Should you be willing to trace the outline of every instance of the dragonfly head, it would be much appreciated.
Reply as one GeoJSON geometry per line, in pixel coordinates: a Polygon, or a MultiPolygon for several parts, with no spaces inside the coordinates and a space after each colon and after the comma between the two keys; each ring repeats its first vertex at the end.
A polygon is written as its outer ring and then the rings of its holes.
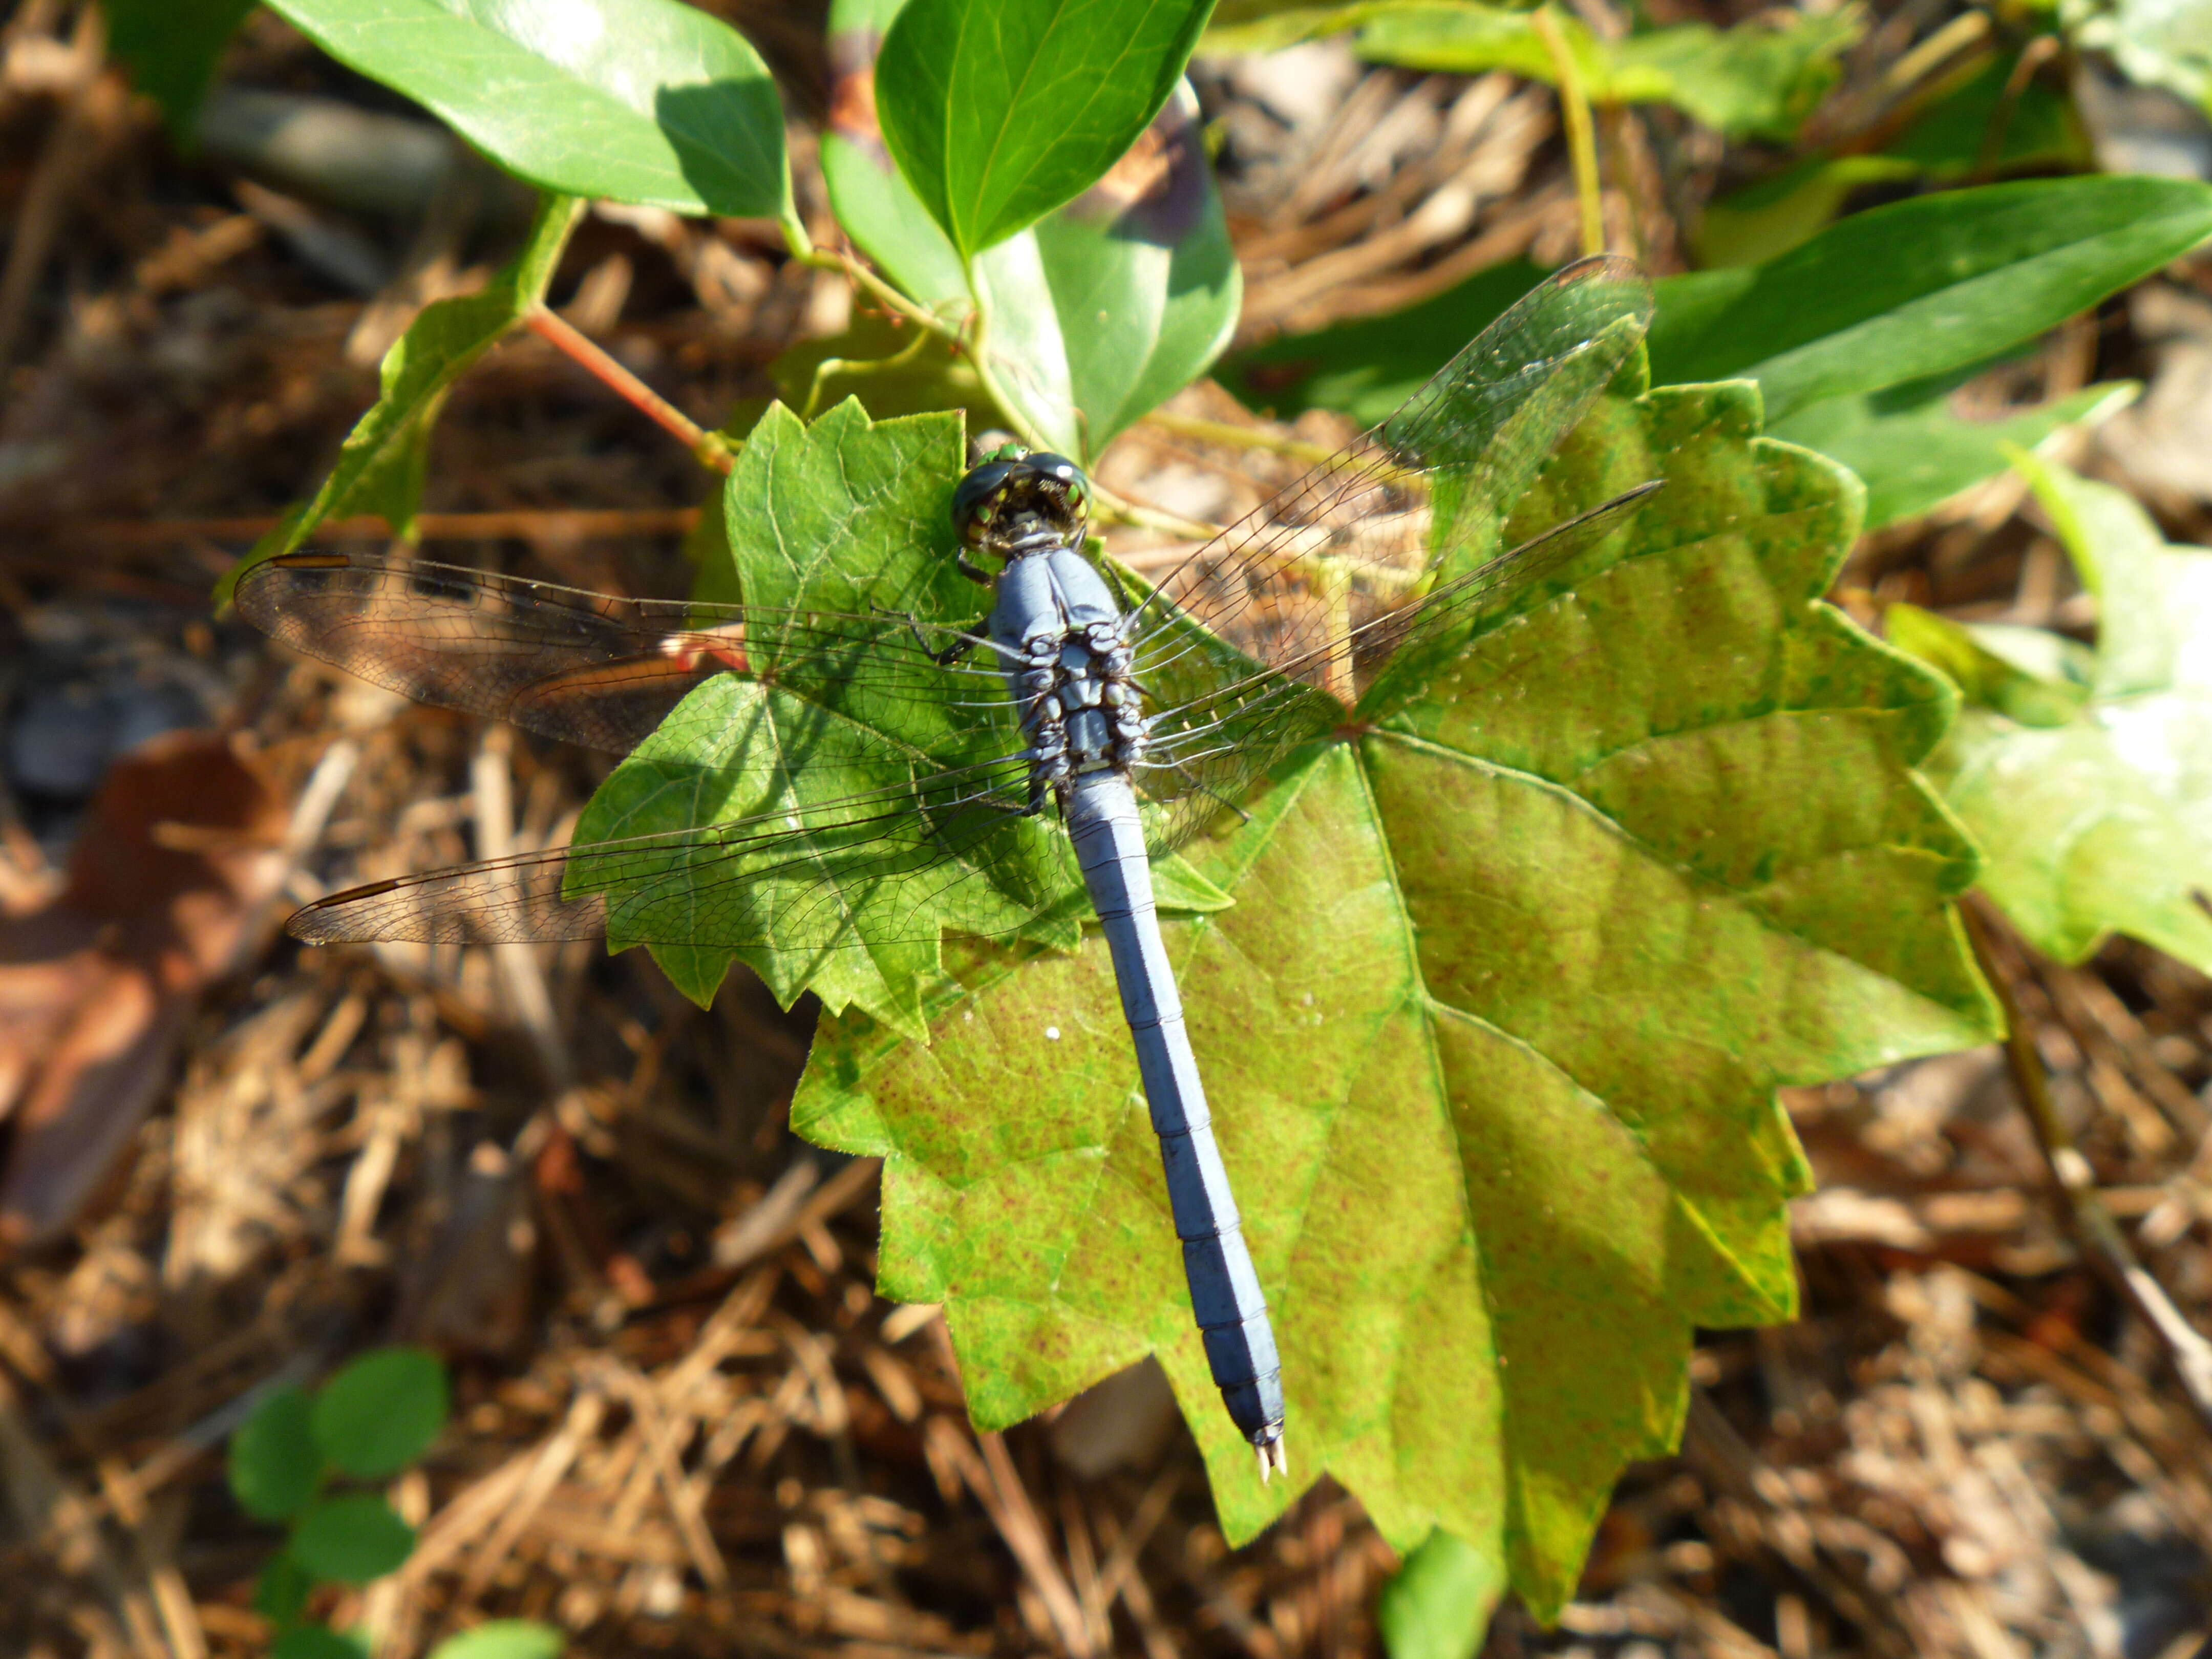
{"type": "Polygon", "coordinates": [[[1066,457],[1007,444],[992,450],[965,476],[955,491],[951,510],[953,525],[965,548],[992,553],[1006,561],[1046,547],[1079,542],[1086,528],[1091,501],[1088,482],[1081,470],[1066,457]]]}

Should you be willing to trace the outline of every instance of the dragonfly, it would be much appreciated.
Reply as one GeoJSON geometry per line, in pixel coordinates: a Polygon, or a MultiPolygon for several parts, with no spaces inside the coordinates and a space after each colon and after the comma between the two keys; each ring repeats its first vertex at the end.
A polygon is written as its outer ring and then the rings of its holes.
{"type": "Polygon", "coordinates": [[[951,493],[951,563],[991,595],[965,615],[921,614],[896,593],[839,608],[622,599],[398,556],[307,551],[271,557],[240,577],[237,610],[276,640],[413,697],[613,753],[722,742],[732,723],[777,715],[775,739],[723,744],[713,821],[403,876],[331,894],[292,916],[288,931],[304,942],[496,943],[583,938],[805,956],[957,934],[1073,942],[1067,918],[1087,908],[1109,952],[1162,1163],[1195,1323],[1228,1416],[1256,1451],[1261,1480],[1288,1469],[1281,1362],[1160,930],[1152,864],[1231,816],[1300,750],[1356,731],[1479,635],[1560,592],[1659,484],[1650,482],[1502,552],[1497,547],[1515,500],[1638,347],[1651,318],[1651,289],[1632,261],[1599,255],[1555,271],[1479,335],[1395,415],[1220,534],[1147,577],[1087,550],[1095,491],[1073,461],[1012,444],[984,453],[951,493]],[[884,735],[908,715],[925,738],[884,735]]]}

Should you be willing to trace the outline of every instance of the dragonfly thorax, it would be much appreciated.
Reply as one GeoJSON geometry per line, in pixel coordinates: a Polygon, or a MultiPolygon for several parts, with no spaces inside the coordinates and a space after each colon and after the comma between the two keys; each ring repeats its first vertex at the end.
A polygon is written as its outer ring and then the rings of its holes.
{"type": "Polygon", "coordinates": [[[1040,804],[1047,789],[1061,790],[1074,778],[1104,769],[1127,774],[1142,759],[1146,729],[1133,673],[1128,619],[1121,613],[1105,581],[1073,545],[1062,544],[1038,549],[1013,561],[996,580],[996,603],[986,628],[1030,741],[1031,799],[1040,804]]]}

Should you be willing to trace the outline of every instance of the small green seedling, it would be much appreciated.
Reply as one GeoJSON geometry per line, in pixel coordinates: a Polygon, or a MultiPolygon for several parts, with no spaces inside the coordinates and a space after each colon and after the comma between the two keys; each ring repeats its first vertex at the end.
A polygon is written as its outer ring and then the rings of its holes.
{"type": "MultiPolygon", "coordinates": [[[[399,1568],[413,1548],[416,1534],[379,1492],[356,1485],[390,1480],[421,1456],[442,1431],[449,1414],[449,1390],[444,1366],[435,1355],[420,1347],[392,1346],[371,1351],[349,1363],[313,1394],[289,1386],[267,1396],[230,1441],[228,1484],[240,1505],[256,1518],[287,1526],[286,1544],[264,1565],[252,1603],[277,1629],[272,1659],[366,1659],[366,1644],[306,1616],[314,1590],[327,1583],[361,1587],[399,1568]]],[[[531,1621],[501,1620],[482,1625],[441,1643],[430,1659],[553,1659],[566,1645],[559,1631],[531,1621]]]]}

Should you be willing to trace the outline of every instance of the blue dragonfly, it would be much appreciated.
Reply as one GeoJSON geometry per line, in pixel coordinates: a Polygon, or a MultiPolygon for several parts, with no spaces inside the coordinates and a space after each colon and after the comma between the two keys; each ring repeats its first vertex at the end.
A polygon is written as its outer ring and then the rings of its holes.
{"type": "Polygon", "coordinates": [[[1480,334],[1394,416],[1149,582],[1087,550],[1092,489],[1067,459],[1010,445],[984,454],[951,494],[954,566],[993,596],[980,618],[872,601],[847,609],[625,599],[402,557],[323,551],[279,556],[246,571],[235,591],[240,614],[282,641],[411,696],[605,750],[712,749],[719,806],[709,822],[382,880],[320,899],[288,923],[301,940],[485,943],[585,938],[821,959],[821,952],[938,941],[946,933],[1074,943],[1073,916],[1093,917],[1110,953],[1162,1160],[1196,1322],[1228,1415],[1255,1449],[1262,1480],[1287,1468],[1280,1361],[1158,923],[1152,863],[1230,814],[1299,749],[1380,716],[1478,635],[1559,592],[1653,489],[1648,483],[1501,553],[1506,514],[1553,448],[1638,348],[1650,319],[1650,288],[1632,263],[1598,256],[1555,272],[1480,334]],[[703,695],[734,682],[751,701],[703,695]],[[732,744],[732,720],[760,726],[732,744]]]}

